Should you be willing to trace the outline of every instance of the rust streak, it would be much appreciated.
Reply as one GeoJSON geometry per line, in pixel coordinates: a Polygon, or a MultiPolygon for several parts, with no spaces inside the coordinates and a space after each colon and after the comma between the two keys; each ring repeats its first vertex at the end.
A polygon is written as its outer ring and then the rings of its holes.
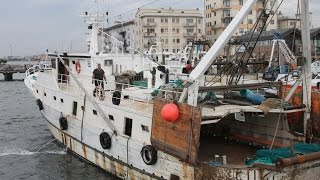
{"type": "Polygon", "coordinates": [[[106,162],[106,158],[102,153],[102,168],[106,170],[107,170],[106,162]]]}
{"type": "Polygon", "coordinates": [[[95,164],[99,166],[99,156],[97,151],[94,151],[95,155],[95,164]]]}
{"type": "Polygon", "coordinates": [[[111,160],[110,163],[110,171],[111,173],[116,175],[116,169],[115,162],[111,160]]]}
{"type": "Polygon", "coordinates": [[[87,159],[87,151],[85,146],[83,145],[82,149],[83,147],[83,153],[85,158],[87,159]]]}
{"type": "Polygon", "coordinates": [[[182,178],[188,179],[188,172],[187,163],[183,162],[182,166],[183,164],[183,175],[184,177],[182,178]]]}

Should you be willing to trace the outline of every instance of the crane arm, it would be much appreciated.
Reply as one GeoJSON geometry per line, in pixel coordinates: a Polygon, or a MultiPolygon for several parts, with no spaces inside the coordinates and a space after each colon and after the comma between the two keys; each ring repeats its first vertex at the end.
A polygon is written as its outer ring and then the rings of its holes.
{"type": "Polygon", "coordinates": [[[218,55],[228,42],[235,32],[237,30],[244,19],[249,13],[252,9],[253,5],[259,0],[248,0],[227,27],[219,37],[213,45],[195,68],[190,74],[188,80],[188,82],[192,83],[206,72],[218,55]]]}

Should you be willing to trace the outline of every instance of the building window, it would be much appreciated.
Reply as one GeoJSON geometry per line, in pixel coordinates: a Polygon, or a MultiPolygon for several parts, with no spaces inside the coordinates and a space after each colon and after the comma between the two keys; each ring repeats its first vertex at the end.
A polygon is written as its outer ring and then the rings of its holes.
{"type": "Polygon", "coordinates": [[[226,7],[230,7],[230,0],[224,0],[223,3],[226,7]]]}
{"type": "Polygon", "coordinates": [[[132,119],[126,117],[125,120],[125,125],[124,134],[131,137],[132,133],[132,119]]]}
{"type": "Polygon", "coordinates": [[[72,113],[75,117],[77,114],[77,102],[73,101],[73,111],[72,113]]]}
{"type": "Polygon", "coordinates": [[[53,99],[56,100],[56,96],[53,96],[53,99]]]}
{"type": "Polygon", "coordinates": [[[154,18],[147,18],[147,22],[150,23],[154,23],[154,18]]]}
{"type": "Polygon", "coordinates": [[[174,18],[172,18],[172,23],[175,23],[176,19],[174,18]]]}
{"type": "Polygon", "coordinates": [[[162,27],[161,29],[161,33],[164,33],[164,29],[162,27]]]}
{"type": "Polygon", "coordinates": [[[274,20],[270,20],[270,24],[274,24],[274,20]]]}
{"type": "Polygon", "coordinates": [[[239,33],[243,33],[244,31],[244,29],[243,28],[239,28],[239,33]]]}
{"type": "Polygon", "coordinates": [[[249,13],[249,15],[252,15],[252,9],[249,13]]]}
{"type": "Polygon", "coordinates": [[[187,23],[193,23],[193,19],[192,18],[188,18],[186,19],[187,23]]]}
{"type": "Polygon", "coordinates": [[[174,27],[172,30],[172,33],[175,33],[176,31],[176,29],[174,27]]]}
{"type": "Polygon", "coordinates": [[[231,13],[230,14],[230,10],[224,10],[223,12],[223,16],[226,17],[230,17],[231,13]]]}
{"type": "Polygon", "coordinates": [[[239,0],[239,5],[243,5],[243,0],[239,0]]]}
{"type": "Polygon", "coordinates": [[[180,31],[178,27],[176,30],[177,33],[180,33],[180,31]]]}
{"type": "Polygon", "coordinates": [[[180,39],[179,38],[175,40],[177,41],[175,42],[180,43],[180,39]]]}
{"type": "Polygon", "coordinates": [[[253,20],[252,19],[248,19],[248,24],[253,24],[253,20]]]}
{"type": "Polygon", "coordinates": [[[275,0],[270,0],[270,6],[273,6],[275,4],[275,0]]]}
{"type": "Polygon", "coordinates": [[[168,23],[168,19],[166,17],[164,20],[165,23],[168,23]]]}

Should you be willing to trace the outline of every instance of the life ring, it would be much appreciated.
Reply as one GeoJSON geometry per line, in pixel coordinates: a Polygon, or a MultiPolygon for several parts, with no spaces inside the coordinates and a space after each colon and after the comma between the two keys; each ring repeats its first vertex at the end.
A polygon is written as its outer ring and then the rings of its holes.
{"type": "Polygon", "coordinates": [[[43,110],[43,105],[40,99],[38,99],[37,98],[36,103],[38,106],[40,111],[43,110]]]}
{"type": "Polygon", "coordinates": [[[67,130],[68,128],[68,123],[66,118],[62,116],[62,117],[59,118],[59,122],[61,130],[67,130]]]}
{"type": "Polygon", "coordinates": [[[100,143],[102,148],[105,149],[110,149],[111,147],[111,139],[110,135],[106,132],[102,132],[100,135],[100,143]]]}
{"type": "Polygon", "coordinates": [[[121,100],[121,92],[119,91],[115,91],[113,94],[112,99],[112,103],[115,105],[119,105],[121,100]]]}
{"type": "Polygon", "coordinates": [[[75,63],[75,68],[77,73],[79,74],[81,70],[81,65],[79,61],[75,63]]]}
{"type": "Polygon", "coordinates": [[[156,163],[157,161],[157,150],[151,145],[147,145],[143,147],[141,151],[141,156],[146,165],[152,165],[156,163]]]}

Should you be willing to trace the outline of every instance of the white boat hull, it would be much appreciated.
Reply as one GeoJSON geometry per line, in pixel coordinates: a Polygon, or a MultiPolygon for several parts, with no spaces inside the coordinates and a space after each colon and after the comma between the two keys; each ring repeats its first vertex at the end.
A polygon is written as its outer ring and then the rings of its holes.
{"type": "Polygon", "coordinates": [[[72,136],[66,132],[62,130],[52,123],[50,121],[42,111],[43,116],[46,118],[48,127],[50,131],[54,137],[56,139],[65,146],[72,152],[84,159],[90,162],[117,177],[125,179],[164,179],[155,175],[139,169],[132,166],[127,166],[127,164],[120,160],[115,157],[111,156],[100,151],[95,148],[90,146],[78,139],[72,136]]]}

